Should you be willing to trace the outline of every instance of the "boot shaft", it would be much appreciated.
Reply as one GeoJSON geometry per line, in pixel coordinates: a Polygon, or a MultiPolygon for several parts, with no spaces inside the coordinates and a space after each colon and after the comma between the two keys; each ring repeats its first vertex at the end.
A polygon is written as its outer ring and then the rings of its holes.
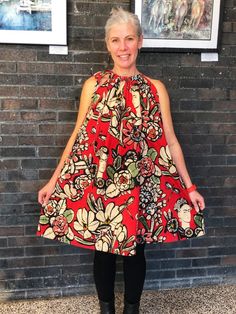
{"type": "Polygon", "coordinates": [[[99,300],[100,310],[100,314],[115,314],[115,307],[114,300],[110,301],[111,302],[106,302],[99,300]]]}

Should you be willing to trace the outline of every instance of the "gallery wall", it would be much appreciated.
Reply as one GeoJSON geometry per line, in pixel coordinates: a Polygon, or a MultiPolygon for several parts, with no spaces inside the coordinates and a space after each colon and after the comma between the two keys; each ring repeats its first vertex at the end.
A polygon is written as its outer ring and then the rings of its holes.
{"type": "MultiPolygon", "coordinates": [[[[108,59],[103,39],[104,35],[103,26],[113,5],[117,3],[128,9],[130,5],[128,0],[117,1],[99,0],[84,1],[68,0],[68,55],[49,55],[48,46],[0,44],[0,295],[0,299],[8,299],[61,296],[95,292],[92,274],[93,252],[61,244],[35,236],[39,213],[39,206],[37,202],[37,191],[51,176],[75,123],[79,103],[78,101],[83,81],[97,71],[105,68],[108,59]]],[[[147,265],[147,274],[145,289],[159,289],[189,287],[201,285],[235,283],[236,259],[236,200],[235,196],[236,174],[236,79],[236,0],[224,0],[223,20],[220,26],[222,32],[218,62],[201,62],[201,53],[183,52],[141,52],[138,61],[140,71],[165,82],[170,95],[175,129],[186,157],[186,161],[193,181],[205,197],[207,206],[205,212],[207,235],[201,238],[172,244],[156,245],[148,245],[146,249],[147,265]]],[[[122,284],[121,260],[118,261],[117,290],[122,284]]]]}

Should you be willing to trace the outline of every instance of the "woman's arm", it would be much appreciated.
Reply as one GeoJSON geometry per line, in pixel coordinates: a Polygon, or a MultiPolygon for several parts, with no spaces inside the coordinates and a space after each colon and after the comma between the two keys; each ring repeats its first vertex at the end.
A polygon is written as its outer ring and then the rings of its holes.
{"type": "MultiPolygon", "coordinates": [[[[183,180],[187,189],[188,188],[193,185],[192,184],[186,165],[181,147],[179,143],[175,134],[171,115],[170,106],[170,102],[168,93],[163,83],[157,80],[153,80],[154,85],[156,86],[159,97],[160,107],[163,123],[164,130],[166,138],[170,152],[179,174],[183,180]]],[[[189,193],[190,198],[194,206],[197,211],[200,209],[204,209],[205,206],[203,197],[196,191],[192,191],[194,192],[189,193]]]]}
{"type": "Polygon", "coordinates": [[[79,108],[76,124],[74,129],[69,139],[61,157],[60,161],[48,183],[39,191],[38,196],[38,202],[43,205],[47,203],[55,187],[56,182],[59,175],[66,159],[69,155],[71,151],[79,131],[79,129],[85,117],[92,99],[92,97],[95,87],[96,81],[94,77],[91,77],[84,83],[80,99],[80,103],[79,108]]]}

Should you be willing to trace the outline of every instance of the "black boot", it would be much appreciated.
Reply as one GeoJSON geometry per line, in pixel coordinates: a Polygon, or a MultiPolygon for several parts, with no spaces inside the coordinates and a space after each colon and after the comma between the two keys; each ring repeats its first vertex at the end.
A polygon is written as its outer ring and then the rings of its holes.
{"type": "Polygon", "coordinates": [[[115,314],[115,307],[114,300],[110,301],[111,302],[106,302],[99,300],[100,310],[100,314],[115,314]]]}
{"type": "Polygon", "coordinates": [[[134,303],[135,304],[128,303],[126,300],[124,304],[124,309],[123,314],[139,314],[139,310],[140,302],[134,303]]]}

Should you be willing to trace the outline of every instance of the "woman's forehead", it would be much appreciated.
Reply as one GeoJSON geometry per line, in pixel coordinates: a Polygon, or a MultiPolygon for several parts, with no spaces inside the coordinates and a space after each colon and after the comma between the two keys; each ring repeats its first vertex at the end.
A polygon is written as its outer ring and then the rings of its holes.
{"type": "Polygon", "coordinates": [[[185,204],[181,206],[180,209],[184,210],[188,210],[188,211],[192,208],[188,205],[190,204],[185,204]]]}
{"type": "Polygon", "coordinates": [[[136,31],[135,26],[130,22],[126,22],[128,23],[114,24],[112,25],[109,31],[109,36],[119,36],[124,34],[124,33],[129,35],[136,35],[136,31]]]}

